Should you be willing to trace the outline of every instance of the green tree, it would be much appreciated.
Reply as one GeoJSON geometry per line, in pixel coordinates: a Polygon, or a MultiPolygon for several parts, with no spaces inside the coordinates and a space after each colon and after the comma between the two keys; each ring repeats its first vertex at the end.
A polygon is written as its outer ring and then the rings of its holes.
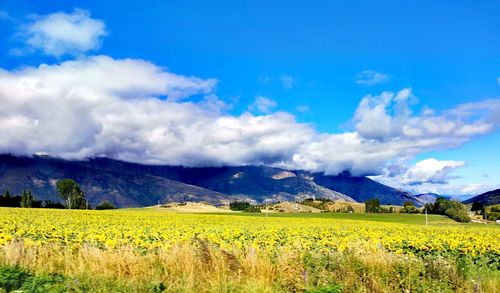
{"type": "Polygon", "coordinates": [[[32,194],[31,191],[29,191],[23,190],[21,197],[21,207],[25,208],[29,208],[33,206],[34,199],[32,194]]]}
{"type": "Polygon", "coordinates": [[[249,202],[241,201],[233,201],[235,202],[231,202],[230,205],[229,204],[231,210],[236,211],[243,211],[252,207],[250,203],[249,202]]]}
{"type": "Polygon", "coordinates": [[[482,211],[480,210],[484,209],[484,205],[480,202],[473,202],[471,209],[471,211],[482,211]]]}
{"type": "Polygon", "coordinates": [[[382,210],[380,206],[380,202],[378,198],[372,198],[374,199],[369,199],[365,201],[365,209],[366,213],[378,213],[382,212],[382,210]]]}
{"type": "Polygon", "coordinates": [[[407,213],[419,213],[419,210],[415,207],[414,203],[410,201],[406,201],[403,205],[403,208],[402,212],[407,213]]]}
{"type": "Polygon", "coordinates": [[[60,198],[64,201],[67,208],[70,209],[86,209],[86,202],[84,193],[78,183],[71,179],[63,179],[56,182],[56,187],[60,198]]]}

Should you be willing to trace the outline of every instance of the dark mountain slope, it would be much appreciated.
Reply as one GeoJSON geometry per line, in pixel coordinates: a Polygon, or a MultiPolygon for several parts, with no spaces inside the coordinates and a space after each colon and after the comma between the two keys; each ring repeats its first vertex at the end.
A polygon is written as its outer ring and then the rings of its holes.
{"type": "Polygon", "coordinates": [[[462,203],[470,204],[468,203],[478,202],[482,203],[484,205],[493,205],[500,204],[500,189],[495,189],[497,190],[490,191],[471,198],[467,200],[466,200],[462,203]]]}
{"type": "Polygon", "coordinates": [[[400,204],[409,199],[418,204],[418,200],[405,192],[388,187],[365,177],[354,177],[346,173],[336,176],[327,176],[301,171],[287,171],[282,169],[262,166],[222,167],[190,168],[175,166],[153,166],[129,163],[105,158],[99,158],[77,161],[71,161],[41,156],[27,157],[15,157],[8,155],[0,155],[0,192],[7,189],[16,194],[20,193],[24,188],[31,189],[37,198],[42,199],[58,200],[54,187],[57,180],[63,178],[72,178],[82,185],[92,206],[107,198],[122,207],[133,206],[147,206],[155,204],[159,201],[178,201],[185,200],[217,203],[225,200],[250,199],[259,202],[267,200],[282,200],[291,201],[308,197],[338,199],[349,201],[364,201],[369,198],[379,197],[384,204],[400,204]]]}
{"type": "Polygon", "coordinates": [[[8,190],[14,194],[20,194],[23,189],[31,189],[37,199],[58,201],[55,188],[56,181],[63,178],[72,178],[82,185],[90,204],[94,206],[103,200],[110,200],[120,207],[143,206],[156,205],[158,202],[187,200],[198,201],[218,202],[227,197],[222,194],[199,187],[148,174],[129,172],[123,172],[119,169],[114,170],[110,169],[103,170],[91,168],[75,162],[43,157],[21,158],[3,155],[0,159],[0,191],[8,190]]]}

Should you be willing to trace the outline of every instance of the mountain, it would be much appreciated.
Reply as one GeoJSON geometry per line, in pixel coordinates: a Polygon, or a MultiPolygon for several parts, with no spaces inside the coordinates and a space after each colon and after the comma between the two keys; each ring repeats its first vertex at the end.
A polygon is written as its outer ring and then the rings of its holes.
{"type": "Polygon", "coordinates": [[[437,198],[441,196],[441,195],[433,193],[425,193],[416,195],[415,196],[422,204],[433,203],[435,202],[437,198]]]}
{"type": "Polygon", "coordinates": [[[467,204],[475,202],[479,202],[486,206],[489,205],[493,205],[500,204],[500,189],[497,189],[492,191],[486,192],[484,193],[463,201],[463,203],[467,204]]]}
{"type": "Polygon", "coordinates": [[[20,194],[24,188],[32,190],[36,198],[43,200],[58,200],[55,189],[56,181],[63,178],[71,178],[81,184],[92,206],[103,200],[110,200],[120,207],[149,206],[158,202],[181,201],[204,201],[212,203],[219,203],[231,200],[251,200],[262,202],[267,200],[280,201],[290,201],[310,197],[362,202],[369,198],[378,197],[383,204],[401,204],[405,201],[410,200],[418,204],[418,200],[406,192],[383,185],[368,178],[352,176],[346,172],[336,176],[326,176],[322,174],[302,171],[290,171],[264,166],[216,167],[192,168],[177,166],[161,166],[134,164],[106,158],[94,158],[86,160],[71,161],[43,156],[23,157],[16,157],[9,155],[0,155],[0,192],[8,190],[15,194],[20,194]]]}
{"type": "Polygon", "coordinates": [[[358,202],[364,202],[368,199],[374,198],[378,198],[381,204],[401,205],[407,201],[412,201],[418,206],[422,205],[413,195],[405,191],[397,189],[384,185],[369,178],[352,176],[349,172],[343,172],[336,176],[327,176],[320,174],[314,174],[313,179],[317,184],[350,196],[358,202]]]}
{"type": "Polygon", "coordinates": [[[59,201],[55,188],[56,181],[63,178],[71,178],[78,182],[82,187],[90,204],[94,206],[104,200],[108,200],[120,207],[149,206],[159,203],[157,202],[190,200],[215,202],[224,199],[224,195],[207,189],[160,177],[142,173],[124,172],[118,169],[114,170],[102,170],[85,166],[82,162],[56,159],[44,157],[35,157],[31,158],[23,157],[19,158],[6,155],[1,155],[0,160],[0,191],[8,190],[13,194],[20,194],[24,188],[32,190],[35,197],[40,200],[46,200],[59,201]]]}

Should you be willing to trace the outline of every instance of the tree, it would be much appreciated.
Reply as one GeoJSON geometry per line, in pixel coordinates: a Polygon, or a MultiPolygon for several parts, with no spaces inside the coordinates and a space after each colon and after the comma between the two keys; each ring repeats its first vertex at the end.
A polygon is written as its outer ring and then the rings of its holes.
{"type": "Polygon", "coordinates": [[[471,209],[471,211],[482,211],[480,210],[484,209],[484,205],[480,202],[473,202],[471,209]]]}
{"type": "Polygon", "coordinates": [[[97,205],[95,209],[98,210],[103,210],[116,209],[116,206],[111,202],[107,200],[106,200],[97,205]]]}
{"type": "Polygon", "coordinates": [[[60,197],[65,203],[67,208],[70,209],[76,208],[77,209],[85,209],[86,207],[85,195],[78,183],[71,179],[63,179],[56,182],[56,187],[60,197]]]}
{"type": "Polygon", "coordinates": [[[402,212],[405,213],[419,213],[419,210],[415,207],[414,203],[410,201],[406,201],[403,205],[403,209],[402,212]]]}
{"type": "Polygon", "coordinates": [[[380,202],[378,198],[372,198],[374,199],[369,199],[365,201],[365,209],[366,213],[379,213],[382,211],[380,206],[380,202]]]}
{"type": "Polygon", "coordinates": [[[25,208],[29,208],[33,206],[34,199],[32,194],[31,191],[27,191],[25,189],[22,193],[21,198],[21,207],[25,208]]]}

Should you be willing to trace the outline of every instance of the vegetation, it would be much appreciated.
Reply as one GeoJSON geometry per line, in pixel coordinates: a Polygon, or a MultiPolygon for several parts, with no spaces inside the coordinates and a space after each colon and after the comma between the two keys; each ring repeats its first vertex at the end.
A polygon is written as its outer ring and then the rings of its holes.
{"type": "Polygon", "coordinates": [[[32,207],[34,203],[34,199],[32,194],[31,191],[28,191],[24,190],[21,196],[21,199],[20,206],[24,208],[28,208],[32,207]]]}
{"type": "Polygon", "coordinates": [[[470,222],[471,220],[470,216],[466,212],[464,205],[459,202],[447,199],[443,197],[438,197],[434,204],[430,203],[425,205],[425,207],[429,213],[445,215],[458,222],[470,222]]]}
{"type": "Polygon", "coordinates": [[[97,205],[95,209],[98,210],[107,210],[116,209],[116,206],[111,202],[106,200],[97,205]]]}
{"type": "Polygon", "coordinates": [[[480,202],[473,202],[472,204],[471,211],[482,211],[484,209],[484,205],[480,202]]]}
{"type": "Polygon", "coordinates": [[[403,210],[401,210],[401,212],[406,213],[412,214],[416,214],[420,213],[420,210],[417,208],[416,207],[413,202],[409,201],[406,201],[403,205],[403,210]]]}
{"type": "Polygon", "coordinates": [[[365,201],[365,209],[366,213],[380,213],[382,210],[380,206],[380,202],[378,198],[372,198],[374,199],[369,199],[365,201]]]}
{"type": "Polygon", "coordinates": [[[65,203],[68,209],[86,209],[87,207],[84,193],[78,183],[71,179],[64,179],[57,181],[56,186],[59,196],[65,203]]]}
{"type": "Polygon", "coordinates": [[[392,206],[381,206],[378,198],[373,198],[375,199],[370,199],[365,202],[365,212],[368,213],[394,213],[396,209],[392,206]]]}
{"type": "Polygon", "coordinates": [[[495,221],[500,220],[500,205],[496,206],[493,206],[488,209],[484,209],[484,219],[491,221],[495,221]]]}
{"type": "Polygon", "coordinates": [[[500,228],[495,225],[474,226],[434,221],[443,217],[431,214],[431,225],[424,226],[423,215],[326,213],[322,214],[274,214],[266,215],[244,213],[217,215],[159,213],[156,209],[106,211],[23,209],[0,208],[0,265],[7,269],[8,280],[22,280],[8,283],[11,289],[24,288],[29,278],[42,278],[50,289],[63,284],[66,291],[172,292],[236,292],[413,292],[416,287],[418,292],[496,292],[500,287],[500,244],[496,238],[500,228]],[[418,219],[422,225],[402,224],[408,217],[412,222],[418,219]],[[378,224],[361,219],[377,219],[378,224]],[[393,219],[391,223],[383,219],[393,219]]]}
{"type": "Polygon", "coordinates": [[[233,201],[235,202],[231,202],[229,206],[231,210],[235,211],[254,212],[261,212],[261,210],[259,206],[255,206],[250,204],[249,202],[243,201],[233,201]]]}

